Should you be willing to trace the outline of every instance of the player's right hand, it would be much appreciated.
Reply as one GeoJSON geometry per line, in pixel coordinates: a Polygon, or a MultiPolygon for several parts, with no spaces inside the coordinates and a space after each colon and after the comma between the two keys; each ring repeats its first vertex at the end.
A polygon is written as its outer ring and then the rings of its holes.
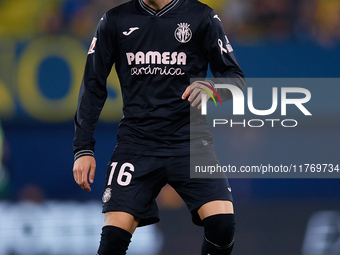
{"type": "MultiPolygon", "coordinates": [[[[188,86],[182,96],[182,98],[184,101],[187,97],[188,99],[188,100],[191,104],[192,107],[196,107],[200,110],[202,106],[202,102],[201,104],[203,90],[197,89],[202,87],[206,90],[208,90],[211,92],[209,88],[203,85],[207,85],[210,86],[210,83],[205,81],[196,81],[189,86],[188,86]]],[[[207,98],[206,96],[207,101],[208,101],[210,97],[207,93],[207,98]]]]}
{"type": "Polygon", "coordinates": [[[79,186],[83,189],[89,191],[91,191],[90,183],[92,184],[94,181],[96,166],[96,162],[94,157],[92,156],[84,156],[79,158],[74,162],[73,171],[74,179],[79,186]]]}

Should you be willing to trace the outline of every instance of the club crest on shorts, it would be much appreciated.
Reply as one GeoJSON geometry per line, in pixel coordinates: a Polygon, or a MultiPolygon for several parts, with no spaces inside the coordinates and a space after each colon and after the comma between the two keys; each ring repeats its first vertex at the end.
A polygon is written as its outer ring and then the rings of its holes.
{"type": "Polygon", "coordinates": [[[102,200],[104,203],[108,202],[111,198],[111,190],[113,189],[109,188],[106,188],[103,194],[102,200]]]}
{"type": "Polygon", "coordinates": [[[186,23],[180,23],[179,25],[178,23],[178,27],[175,31],[175,35],[174,33],[176,39],[181,43],[186,43],[190,41],[192,37],[192,32],[190,28],[190,24],[186,23]]]}

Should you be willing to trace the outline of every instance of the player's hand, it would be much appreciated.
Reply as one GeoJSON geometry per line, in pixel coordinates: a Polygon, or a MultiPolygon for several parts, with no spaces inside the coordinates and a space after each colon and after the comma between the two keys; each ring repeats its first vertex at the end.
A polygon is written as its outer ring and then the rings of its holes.
{"type": "Polygon", "coordinates": [[[74,179],[79,186],[83,189],[89,191],[91,191],[90,183],[92,184],[94,181],[96,166],[96,162],[94,157],[92,156],[84,156],[79,158],[74,162],[73,171],[74,179]]]}
{"type": "MultiPolygon", "coordinates": [[[[188,98],[188,100],[191,104],[191,106],[196,107],[196,105],[198,109],[201,109],[201,105],[202,93],[205,93],[204,90],[209,90],[207,91],[213,92],[209,89],[210,88],[204,85],[206,85],[210,86],[210,83],[202,81],[196,81],[186,88],[185,92],[183,93],[182,98],[184,100],[188,98]]],[[[208,93],[207,96],[207,102],[211,96],[208,93]]]]}

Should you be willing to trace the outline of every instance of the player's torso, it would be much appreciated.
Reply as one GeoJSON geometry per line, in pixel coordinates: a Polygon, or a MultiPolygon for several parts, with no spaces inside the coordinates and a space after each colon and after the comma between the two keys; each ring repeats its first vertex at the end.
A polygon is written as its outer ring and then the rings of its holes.
{"type": "Polygon", "coordinates": [[[121,85],[123,90],[132,91],[132,87],[126,88],[123,86],[131,86],[131,84],[139,84],[139,86],[150,87],[149,93],[163,92],[168,91],[174,92],[178,89],[178,93],[169,93],[175,96],[180,95],[190,83],[190,78],[197,77],[205,74],[208,61],[201,48],[202,41],[202,37],[204,33],[202,26],[203,19],[202,6],[200,9],[197,4],[189,4],[193,1],[185,0],[173,0],[171,6],[154,13],[150,10],[146,10],[140,5],[139,0],[134,0],[118,17],[114,17],[115,29],[118,37],[119,57],[116,63],[116,68],[120,76],[121,85]]]}
{"type": "Polygon", "coordinates": [[[119,54],[116,61],[116,69],[120,80],[124,105],[124,118],[121,123],[118,136],[118,141],[121,147],[126,142],[143,144],[145,140],[149,149],[154,141],[154,148],[164,143],[166,148],[161,150],[166,151],[172,148],[177,150],[182,146],[177,143],[189,140],[190,105],[188,101],[181,98],[182,94],[190,83],[190,78],[201,78],[206,76],[208,60],[202,48],[202,38],[205,32],[202,24],[207,13],[201,11],[208,11],[195,1],[189,0],[173,0],[174,6],[167,9],[163,9],[156,13],[150,12],[139,5],[138,0],[134,0],[119,11],[112,14],[112,24],[115,24],[115,29],[119,54]],[[175,140],[178,145],[171,145],[175,140]]]}

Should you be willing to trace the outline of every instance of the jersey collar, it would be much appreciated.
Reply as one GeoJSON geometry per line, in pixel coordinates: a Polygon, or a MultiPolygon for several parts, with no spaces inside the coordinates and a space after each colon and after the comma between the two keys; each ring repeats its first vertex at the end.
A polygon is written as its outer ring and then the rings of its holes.
{"type": "Polygon", "coordinates": [[[152,9],[152,8],[145,4],[143,0],[137,0],[137,1],[142,9],[150,14],[154,16],[156,16],[160,17],[168,12],[176,6],[180,1],[181,0],[173,0],[168,4],[161,9],[156,11],[157,10],[152,9]]]}

